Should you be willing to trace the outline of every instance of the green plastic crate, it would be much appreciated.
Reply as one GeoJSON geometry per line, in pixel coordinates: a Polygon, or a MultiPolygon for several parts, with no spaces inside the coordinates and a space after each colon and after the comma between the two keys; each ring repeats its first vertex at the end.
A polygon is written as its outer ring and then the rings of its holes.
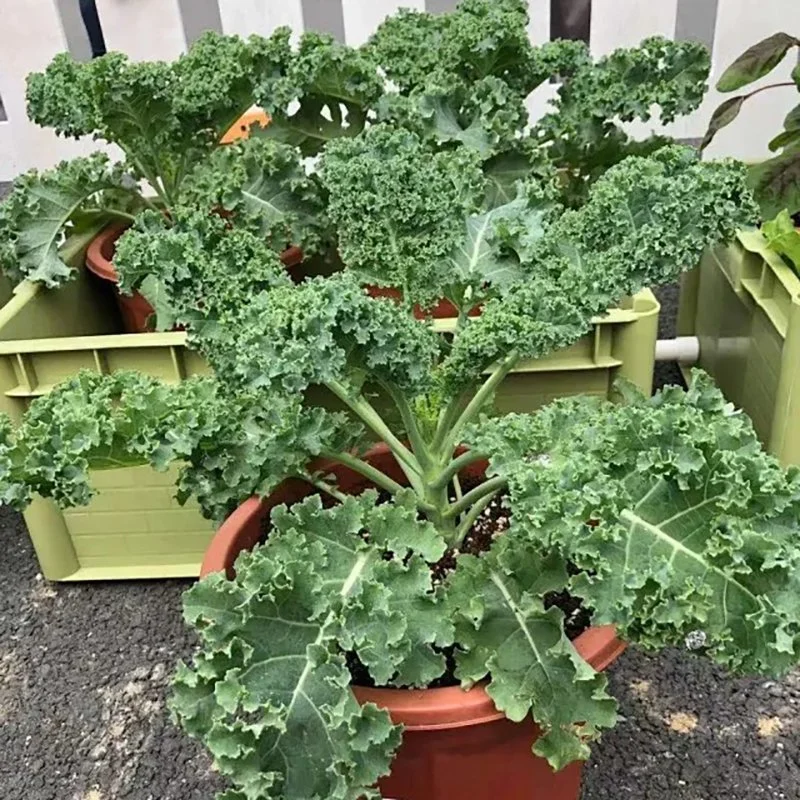
{"type": "Polygon", "coordinates": [[[783,464],[800,464],[800,279],[778,255],[770,251],[759,233],[741,232],[737,242],[707,250],[697,269],[685,275],[682,283],[677,328],[678,335],[698,336],[700,345],[699,366],[713,376],[727,398],[749,415],[762,442],[783,464]]]}
{"type": "MultiPolygon", "coordinates": [[[[173,498],[174,476],[141,467],[93,472],[93,481],[99,492],[88,507],[61,511],[52,501],[36,498],[24,515],[44,576],[52,580],[75,580],[196,576],[213,529],[194,505],[179,506],[173,498]]],[[[111,292],[82,268],[75,280],[55,292],[25,283],[0,312],[0,408],[18,420],[32,399],[50,391],[53,386],[85,367],[106,373],[121,369],[136,369],[172,382],[209,371],[201,358],[185,347],[185,334],[178,332],[151,334],[119,334],[120,324],[111,292]]],[[[530,410],[560,396],[583,393],[606,396],[617,375],[626,377],[649,392],[651,386],[659,306],[651,292],[643,291],[594,324],[592,333],[565,350],[541,360],[524,364],[501,385],[496,398],[501,411],[530,410]]]]}

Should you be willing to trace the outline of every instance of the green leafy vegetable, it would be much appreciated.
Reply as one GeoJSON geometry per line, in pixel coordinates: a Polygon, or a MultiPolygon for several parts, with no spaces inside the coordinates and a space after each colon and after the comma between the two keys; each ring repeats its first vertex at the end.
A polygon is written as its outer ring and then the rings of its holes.
{"type": "Polygon", "coordinates": [[[536,87],[529,84],[529,74],[534,52],[527,35],[527,4],[519,0],[463,0],[452,14],[437,15],[405,9],[383,23],[366,46],[364,51],[382,66],[387,76],[405,93],[431,83],[457,81],[468,87],[490,76],[500,78],[515,90],[521,90],[526,94],[536,87]]]}
{"type": "Polygon", "coordinates": [[[0,236],[4,245],[0,250],[0,267],[17,283],[24,277],[51,286],[56,286],[73,275],[73,270],[60,250],[67,236],[77,234],[88,228],[97,231],[109,220],[131,221],[138,204],[136,196],[126,189],[122,174],[109,166],[107,158],[99,153],[89,157],[61,163],[54,169],[41,173],[30,171],[17,180],[11,192],[0,207],[0,236]]]}
{"type": "Polygon", "coordinates": [[[383,91],[382,82],[373,63],[356,50],[336,42],[331,35],[308,32],[301,37],[297,53],[291,54],[284,76],[267,84],[254,98],[272,115],[271,124],[257,134],[297,146],[306,157],[316,155],[329,140],[344,136],[354,136],[363,129],[368,108],[375,103],[383,91]],[[300,105],[295,112],[290,110],[293,103],[300,105]]]}
{"type": "Polygon", "coordinates": [[[796,565],[800,550],[796,521],[800,474],[794,469],[784,472],[775,460],[762,452],[749,420],[732,408],[704,375],[697,372],[688,393],[672,386],[650,399],[629,395],[623,406],[580,399],[558,401],[533,418],[509,416],[469,432],[475,446],[487,447],[486,438],[506,442],[496,469],[508,478],[516,535],[546,552],[555,549],[584,571],[571,580],[573,590],[594,608],[597,622],[614,622],[626,638],[653,649],[693,642],[709,657],[735,671],[781,673],[797,662],[800,652],[796,565]]]}
{"type": "MultiPolygon", "coordinates": [[[[126,159],[117,169],[93,158],[26,181],[3,210],[1,258],[60,281],[59,232],[66,224],[74,252],[112,207],[131,228],[119,240],[115,260],[124,292],[141,289],[153,300],[161,328],[181,324],[213,374],[173,384],[134,373],[82,373],[34,401],[19,427],[0,417],[0,501],[22,508],[37,493],[69,507],[90,500],[92,470],[135,464],[179,465],[178,499],[196,496],[206,514],[220,521],[248,496],[264,496],[271,511],[263,543],[238,558],[233,579],[213,574],[186,593],[185,614],[201,641],[192,665],[179,667],[171,706],[179,724],[206,744],[230,786],[224,800],[349,800],[376,796],[375,782],[388,771],[402,734],[385,712],[356,700],[348,687],[354,672],[383,687],[425,687],[439,681],[481,687],[510,720],[534,719],[541,733],[531,748],[556,768],[589,756],[589,747],[617,718],[605,677],[580,658],[551,592],[580,597],[593,622],[614,624],[622,637],[650,648],[685,645],[738,672],[781,674],[800,661],[800,474],[764,454],[749,423],[698,373],[689,392],[668,388],[648,401],[623,386],[616,404],[592,397],[560,400],[527,414],[491,418],[494,392],[519,361],[575,344],[605,310],[642,287],[672,281],[704,252],[759,216],[743,164],[707,161],[661,137],[632,141],[621,123],[690,113],[702,99],[709,58],[697,44],[653,39],[594,61],[580,42],[530,45],[523,0],[465,0],[452,15],[400,12],[358,50],[310,32],[293,49],[288,30],[248,41],[208,34],[175,64],[133,64],[117,54],[80,66],[61,56],[29,85],[34,114],[67,135],[93,132],[122,146],[126,159]],[[220,149],[216,143],[228,124],[253,99],[271,114],[271,124],[249,142],[220,149]],[[531,89],[555,76],[560,83],[554,112],[530,128],[523,105],[531,89]],[[493,501],[510,515],[501,536],[475,537],[475,524],[493,501]],[[299,504],[275,508],[274,490],[287,477],[309,486],[299,504]],[[320,260],[289,276],[279,255],[292,243],[320,260]],[[356,498],[344,492],[344,468],[372,487],[356,498]],[[458,315],[446,323],[430,318],[442,297],[454,303],[458,315]],[[21,232],[44,218],[52,217],[32,240],[21,232]],[[157,196],[140,194],[146,180],[157,196]]],[[[786,213],[766,229],[778,247],[791,247],[786,213]]],[[[793,136],[780,138],[778,160],[793,157],[793,136]]],[[[762,177],[775,193],[784,188],[766,164],[762,177]]]]}
{"type": "Polygon", "coordinates": [[[251,227],[277,251],[281,252],[291,245],[299,246],[305,254],[313,254],[322,250],[328,237],[325,204],[319,183],[314,176],[306,176],[297,149],[272,140],[255,137],[217,150],[188,176],[181,195],[182,204],[191,207],[222,209],[235,218],[238,226],[251,227]]]}
{"type": "Polygon", "coordinates": [[[329,214],[337,228],[340,254],[347,267],[363,277],[363,281],[383,286],[398,286],[409,299],[426,304],[437,299],[443,273],[442,263],[458,244],[464,218],[479,211],[483,195],[483,177],[476,152],[462,147],[452,151],[434,152],[410,132],[385,126],[374,126],[357,139],[334,142],[326,150],[321,170],[322,181],[330,195],[329,214]]]}

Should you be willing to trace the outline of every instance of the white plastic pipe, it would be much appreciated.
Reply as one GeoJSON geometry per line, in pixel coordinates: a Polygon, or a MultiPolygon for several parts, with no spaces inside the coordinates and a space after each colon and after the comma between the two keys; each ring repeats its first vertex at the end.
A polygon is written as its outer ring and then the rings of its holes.
{"type": "Polygon", "coordinates": [[[656,344],[655,357],[655,362],[676,361],[683,364],[695,364],[699,359],[699,341],[698,337],[692,336],[685,336],[672,339],[657,340],[656,344]]]}

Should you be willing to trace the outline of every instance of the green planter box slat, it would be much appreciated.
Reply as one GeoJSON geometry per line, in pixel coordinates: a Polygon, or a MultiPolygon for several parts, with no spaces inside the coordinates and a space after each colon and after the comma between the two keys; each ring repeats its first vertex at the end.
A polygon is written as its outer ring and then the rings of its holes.
{"type": "Polygon", "coordinates": [[[697,269],[685,276],[682,284],[678,320],[678,334],[697,336],[700,342],[700,367],[712,375],[728,399],[749,415],[762,442],[783,464],[800,464],[800,279],[781,257],[769,250],[759,233],[741,232],[736,243],[707,250],[697,269]]]}
{"type": "MultiPolygon", "coordinates": [[[[43,575],[52,581],[135,578],[196,577],[213,528],[192,502],[182,507],[173,499],[175,472],[157,473],[146,466],[93,472],[92,479],[97,493],[90,506],[62,511],[52,501],[36,498],[24,514],[43,575]]],[[[56,292],[24,283],[0,312],[0,408],[18,421],[32,400],[50,391],[54,385],[85,368],[104,373],[133,368],[173,383],[209,371],[207,364],[185,345],[185,333],[119,334],[120,323],[112,296],[82,268],[76,279],[56,292]]],[[[496,403],[501,412],[532,410],[557,397],[580,393],[606,396],[617,377],[625,377],[649,392],[651,388],[659,304],[647,289],[594,323],[592,332],[571,347],[540,360],[524,363],[505,380],[497,392],[496,403]]],[[[445,332],[448,323],[440,320],[438,328],[445,332]]]]}

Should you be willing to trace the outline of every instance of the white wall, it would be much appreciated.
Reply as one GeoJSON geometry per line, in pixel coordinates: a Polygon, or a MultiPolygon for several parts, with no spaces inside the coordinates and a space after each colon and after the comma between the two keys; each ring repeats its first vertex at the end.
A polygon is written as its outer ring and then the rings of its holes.
{"type": "MultiPolygon", "coordinates": [[[[185,20],[193,5],[185,0],[96,0],[108,49],[119,49],[137,59],[171,59],[186,48],[187,30],[200,27],[207,20],[219,20],[225,33],[268,35],[278,25],[327,30],[351,44],[362,43],[381,20],[400,6],[425,9],[426,0],[202,0],[204,15],[185,20]]],[[[712,85],[726,65],[749,44],[780,29],[800,34],[800,0],[627,0],[593,0],[590,40],[592,51],[599,56],[617,47],[634,45],[645,36],[656,34],[673,36],[676,30],[710,43],[713,55],[712,85]]],[[[66,0],[0,0],[0,93],[8,120],[0,121],[0,180],[9,180],[30,167],[46,168],[61,160],[96,148],[94,142],[63,140],[29,122],[25,114],[25,75],[44,68],[55,53],[68,49],[67,30],[74,49],[85,50],[85,41],[76,43],[74,9],[62,21],[66,0]]],[[[734,125],[720,133],[710,150],[711,155],[733,155],[750,160],[767,155],[766,142],[779,130],[783,116],[797,101],[797,91],[787,89],[761,94],[750,103],[734,125]]],[[[670,133],[685,138],[701,137],[720,96],[713,89],[699,111],[670,127],[670,133]]],[[[550,36],[550,0],[529,0],[531,15],[530,34],[533,41],[545,42],[550,36]]],[[[555,90],[549,83],[535,92],[528,102],[533,116],[542,114],[555,90]]],[[[456,0],[427,0],[427,7],[437,11],[452,7],[456,0]]],[[[785,78],[793,65],[787,63],[768,80],[785,78]]],[[[636,132],[647,133],[646,126],[637,126],[636,132]]]]}

